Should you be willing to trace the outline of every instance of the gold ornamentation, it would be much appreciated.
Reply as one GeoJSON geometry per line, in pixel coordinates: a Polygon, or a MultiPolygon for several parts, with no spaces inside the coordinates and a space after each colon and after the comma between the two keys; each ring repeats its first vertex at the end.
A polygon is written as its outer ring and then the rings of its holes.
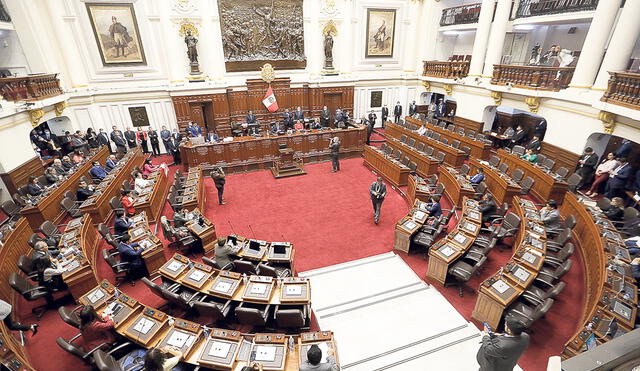
{"type": "Polygon", "coordinates": [[[57,117],[61,116],[64,110],[67,106],[67,102],[66,101],[63,101],[56,103],[54,106],[56,114],[57,117]]]}
{"type": "Polygon", "coordinates": [[[426,91],[429,91],[431,87],[430,82],[428,81],[423,81],[422,83],[426,91]]]}
{"type": "Polygon", "coordinates": [[[338,34],[336,26],[333,20],[329,20],[326,24],[323,29],[323,35],[325,36],[330,35],[334,37],[338,34]]]}
{"type": "Polygon", "coordinates": [[[534,113],[538,113],[538,112],[540,105],[540,97],[525,97],[525,102],[529,107],[530,112],[534,113]]]}
{"type": "Polygon", "coordinates": [[[197,27],[189,20],[185,19],[183,19],[179,21],[180,25],[180,28],[179,33],[181,37],[183,37],[189,32],[194,36],[199,36],[199,32],[197,27]]]}
{"type": "Polygon", "coordinates": [[[598,119],[602,121],[604,128],[604,132],[607,134],[612,134],[615,128],[616,124],[616,115],[610,112],[604,111],[600,111],[598,115],[598,119]]]}
{"type": "Polygon", "coordinates": [[[443,84],[443,88],[448,96],[451,96],[453,91],[453,86],[450,84],[443,84]]]}
{"type": "Polygon", "coordinates": [[[491,97],[492,97],[496,106],[500,106],[502,101],[502,93],[498,91],[492,91],[491,93],[491,97]]]}
{"type": "Polygon", "coordinates": [[[261,68],[261,76],[264,81],[268,83],[271,83],[274,79],[275,81],[275,72],[271,64],[267,63],[261,68]]]}
{"type": "Polygon", "coordinates": [[[40,109],[37,109],[29,111],[31,123],[32,123],[32,127],[34,127],[38,126],[40,120],[44,115],[45,114],[44,110],[40,109]]]}
{"type": "Polygon", "coordinates": [[[332,11],[336,4],[335,5],[335,0],[326,0],[325,3],[325,8],[332,11]]]}

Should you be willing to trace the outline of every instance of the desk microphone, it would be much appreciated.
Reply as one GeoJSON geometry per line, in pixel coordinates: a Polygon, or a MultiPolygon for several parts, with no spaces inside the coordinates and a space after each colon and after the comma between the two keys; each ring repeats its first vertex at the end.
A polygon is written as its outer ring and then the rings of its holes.
{"type": "Polygon", "coordinates": [[[228,223],[230,226],[234,235],[237,235],[229,219],[228,222],[228,223]]]}
{"type": "Polygon", "coordinates": [[[250,224],[248,226],[250,230],[252,233],[254,239],[256,239],[255,233],[254,232],[250,224]]]}

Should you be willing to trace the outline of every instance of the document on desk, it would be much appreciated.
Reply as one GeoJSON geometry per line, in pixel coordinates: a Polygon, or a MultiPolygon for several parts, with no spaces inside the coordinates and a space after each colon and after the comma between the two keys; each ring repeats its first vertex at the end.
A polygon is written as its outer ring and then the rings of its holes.
{"type": "Polygon", "coordinates": [[[302,293],[302,285],[287,285],[286,288],[286,295],[296,296],[300,296],[302,293]]]}
{"type": "Polygon", "coordinates": [[[233,285],[229,282],[221,281],[217,283],[214,289],[214,291],[222,292],[224,293],[228,293],[230,290],[232,286],[233,285]]]}
{"type": "Polygon", "coordinates": [[[194,335],[185,332],[179,331],[174,331],[167,342],[168,345],[173,346],[178,348],[182,348],[186,346],[188,347],[192,344],[195,339],[194,335]]]}
{"type": "Polygon", "coordinates": [[[454,238],[454,242],[455,241],[461,244],[464,244],[466,240],[466,236],[465,236],[462,234],[458,233],[454,238]]]}
{"type": "Polygon", "coordinates": [[[510,287],[510,286],[503,281],[501,280],[497,280],[492,286],[498,293],[502,294],[507,291],[510,287]]]}
{"type": "Polygon", "coordinates": [[[210,349],[208,353],[210,356],[214,357],[223,358],[227,358],[228,355],[231,348],[231,343],[217,341],[213,341],[210,349]]]}
{"type": "Polygon", "coordinates": [[[203,277],[205,277],[205,273],[202,271],[198,270],[194,270],[189,276],[189,278],[195,281],[199,281],[202,280],[203,277]]]}
{"type": "Polygon", "coordinates": [[[523,282],[526,282],[529,277],[530,277],[530,273],[524,269],[520,268],[516,268],[518,269],[514,272],[514,276],[523,282]]]}
{"type": "Polygon", "coordinates": [[[407,221],[404,223],[404,227],[411,230],[415,228],[418,225],[412,221],[407,221]]]}
{"type": "Polygon", "coordinates": [[[439,250],[441,253],[447,257],[449,257],[455,253],[457,251],[447,245],[443,245],[439,250]]]}
{"type": "Polygon", "coordinates": [[[465,229],[469,230],[470,231],[475,232],[477,230],[478,226],[476,224],[470,223],[466,222],[468,223],[465,223],[465,229]]]}
{"type": "Polygon", "coordinates": [[[257,345],[255,349],[255,359],[256,361],[260,361],[273,362],[275,359],[276,351],[276,347],[272,346],[257,345]]]}
{"type": "Polygon", "coordinates": [[[112,302],[103,310],[102,314],[105,316],[116,316],[120,311],[123,307],[122,305],[116,302],[112,302]]]}
{"type": "Polygon", "coordinates": [[[414,214],[414,219],[418,219],[419,220],[423,219],[426,215],[426,213],[418,210],[414,214]]]}
{"type": "Polygon", "coordinates": [[[176,272],[184,266],[183,264],[179,262],[174,260],[167,266],[167,269],[171,271],[176,272]]]}
{"type": "Polygon", "coordinates": [[[530,253],[532,252],[527,252],[523,255],[522,259],[527,262],[531,264],[534,264],[538,257],[537,255],[530,253]]]}
{"type": "Polygon", "coordinates": [[[257,283],[253,283],[250,292],[251,294],[260,295],[266,294],[265,293],[267,289],[267,285],[265,284],[257,283]]]}
{"type": "Polygon", "coordinates": [[[92,304],[97,302],[97,301],[101,299],[105,296],[104,292],[100,289],[97,289],[93,291],[87,298],[92,304]]]}
{"type": "Polygon", "coordinates": [[[155,322],[146,318],[143,317],[137,322],[133,329],[133,330],[145,335],[149,332],[150,329],[154,326],[155,322]]]}

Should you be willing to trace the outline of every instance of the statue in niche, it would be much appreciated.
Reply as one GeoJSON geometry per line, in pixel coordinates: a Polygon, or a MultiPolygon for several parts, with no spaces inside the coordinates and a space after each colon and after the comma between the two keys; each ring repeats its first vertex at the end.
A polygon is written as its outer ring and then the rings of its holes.
{"type": "Polygon", "coordinates": [[[327,70],[333,70],[333,57],[332,53],[333,45],[333,37],[330,32],[325,35],[324,42],[324,48],[325,60],[324,69],[327,70]]]}
{"type": "Polygon", "coordinates": [[[199,68],[197,47],[198,39],[192,35],[191,31],[187,31],[184,40],[187,46],[187,54],[190,62],[191,70],[191,74],[200,74],[199,68]]]}

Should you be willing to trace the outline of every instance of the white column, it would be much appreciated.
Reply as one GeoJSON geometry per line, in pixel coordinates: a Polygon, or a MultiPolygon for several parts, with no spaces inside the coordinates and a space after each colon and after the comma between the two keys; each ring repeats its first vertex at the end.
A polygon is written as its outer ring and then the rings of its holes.
{"type": "Polygon", "coordinates": [[[441,2],[429,1],[424,1],[423,5],[421,18],[422,30],[418,39],[422,48],[421,53],[421,60],[417,61],[421,70],[423,66],[423,61],[427,61],[434,60],[436,55],[436,50],[438,38],[439,21],[441,17],[443,6],[441,2]]]}
{"type": "Polygon", "coordinates": [[[225,66],[224,51],[222,41],[220,19],[217,1],[201,1],[202,7],[202,28],[200,32],[200,40],[198,43],[198,53],[203,55],[201,66],[201,71],[213,79],[222,79],[225,75],[226,71],[225,66]]]}
{"type": "Polygon", "coordinates": [[[354,17],[356,2],[345,1],[344,10],[342,17],[342,23],[338,22],[338,30],[340,39],[338,43],[339,49],[334,46],[334,66],[335,64],[336,51],[339,53],[340,61],[338,65],[334,67],[342,73],[350,74],[353,69],[354,61],[358,60],[358,51],[353,45],[358,26],[360,26],[357,22],[357,16],[354,17]]]}
{"type": "Polygon", "coordinates": [[[491,29],[491,25],[495,6],[495,0],[483,0],[479,17],[478,25],[475,36],[472,52],[472,58],[470,63],[469,76],[481,76],[484,64],[485,56],[487,50],[487,46],[491,29]]]}
{"type": "Polygon", "coordinates": [[[318,1],[304,2],[302,11],[306,14],[311,14],[309,23],[304,23],[304,31],[305,38],[304,42],[305,54],[307,57],[307,62],[306,70],[308,74],[316,76],[319,75],[324,63],[324,59],[322,33],[323,23],[319,22],[320,7],[318,1]]]}
{"type": "Polygon", "coordinates": [[[610,42],[595,83],[593,88],[600,89],[605,89],[609,78],[608,71],[621,71],[626,68],[633,51],[637,38],[640,33],[640,23],[637,18],[640,13],[640,0],[627,0],[619,18],[618,22],[610,42]]]}
{"type": "Polygon", "coordinates": [[[483,73],[482,72],[483,77],[492,77],[493,65],[500,63],[503,51],[504,41],[512,3],[511,0],[498,0],[497,8],[495,14],[494,21],[492,25],[486,54],[486,58],[483,73]]]}
{"type": "Polygon", "coordinates": [[[167,76],[170,84],[182,82],[184,79],[186,69],[178,63],[182,50],[177,42],[178,34],[178,26],[174,25],[171,21],[169,13],[170,8],[167,5],[159,7],[160,25],[162,31],[161,42],[158,43],[161,51],[165,58],[161,59],[165,61],[165,67],[167,70],[167,76]]]}
{"type": "MultiPolygon", "coordinates": [[[[411,2],[406,4],[406,8],[404,8],[410,12],[404,17],[407,21],[405,35],[411,37],[414,35],[418,35],[417,31],[420,13],[420,5],[416,2],[411,2]]],[[[412,46],[406,45],[403,63],[405,72],[411,73],[415,73],[415,59],[417,48],[412,46]]],[[[423,69],[420,67],[417,72],[420,75],[423,69]]]]}
{"type": "Polygon", "coordinates": [[[605,49],[607,41],[614,24],[622,0],[610,0],[599,2],[584,42],[581,52],[570,86],[578,88],[589,88],[593,83],[598,71],[605,49]]]}

